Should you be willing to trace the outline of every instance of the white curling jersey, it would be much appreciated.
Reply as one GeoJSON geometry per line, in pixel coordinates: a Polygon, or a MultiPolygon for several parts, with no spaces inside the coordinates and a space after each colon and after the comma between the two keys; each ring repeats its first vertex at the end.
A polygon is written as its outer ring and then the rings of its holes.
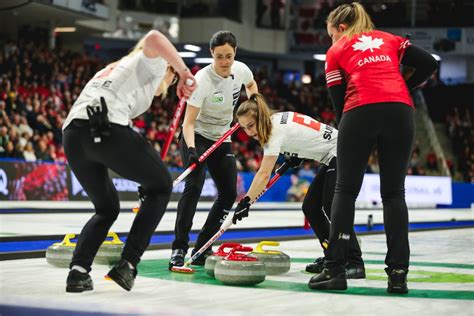
{"type": "Polygon", "coordinates": [[[280,112],[272,114],[271,118],[272,124],[272,132],[269,141],[264,147],[264,155],[273,156],[277,156],[281,153],[286,155],[315,160],[327,165],[332,158],[336,156],[337,138],[338,130],[328,125],[322,123],[308,116],[294,112],[280,112]]]}
{"type": "Polygon", "coordinates": [[[63,130],[68,126],[73,119],[88,119],[86,110],[86,106],[91,105],[100,105],[100,96],[104,97],[108,108],[108,117],[110,122],[125,126],[129,124],[130,120],[145,112],[150,106],[155,95],[164,77],[168,63],[161,57],[153,58],[149,58],[144,55],[142,50],[129,56],[123,58],[114,65],[110,65],[96,73],[96,75],[88,82],[75,102],[69,113],[63,126],[63,130]]]}
{"type": "MultiPolygon", "coordinates": [[[[205,67],[197,72],[195,76],[198,86],[188,101],[188,104],[201,109],[195,123],[195,133],[196,133],[208,139],[216,141],[228,130],[233,119],[233,111],[239,99],[242,85],[248,85],[253,79],[253,75],[250,69],[243,63],[238,61],[234,61],[231,71],[231,75],[226,78],[221,77],[216,73],[212,64],[205,67]]],[[[230,142],[230,137],[224,141],[230,142]]]]}

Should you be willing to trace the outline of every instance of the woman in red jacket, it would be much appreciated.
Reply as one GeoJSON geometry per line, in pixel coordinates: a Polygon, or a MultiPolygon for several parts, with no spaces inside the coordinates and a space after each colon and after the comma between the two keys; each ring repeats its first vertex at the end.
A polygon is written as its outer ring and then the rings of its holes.
{"type": "Polygon", "coordinates": [[[347,284],[344,269],[344,256],[354,223],[355,200],[360,190],[370,153],[376,147],[379,154],[380,175],[386,237],[388,250],[385,261],[388,278],[388,292],[408,293],[406,279],[409,264],[408,213],[404,193],[405,176],[414,138],[414,109],[409,90],[419,86],[437,69],[437,63],[429,53],[410,44],[407,39],[374,29],[372,21],[360,3],[355,3],[340,5],[330,13],[327,19],[327,31],[333,43],[326,56],[326,79],[330,95],[339,123],[339,130],[337,150],[337,166],[338,172],[331,217],[331,228],[326,268],[322,273],[311,278],[308,286],[313,289],[332,290],[346,290],[347,284]],[[416,69],[406,81],[399,70],[400,64],[416,69]]]}

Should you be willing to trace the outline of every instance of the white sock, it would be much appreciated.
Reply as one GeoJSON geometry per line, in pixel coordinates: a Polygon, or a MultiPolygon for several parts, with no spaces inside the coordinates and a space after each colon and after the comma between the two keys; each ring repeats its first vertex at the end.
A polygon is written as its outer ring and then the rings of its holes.
{"type": "Polygon", "coordinates": [[[130,262],[126,261],[130,269],[134,270],[135,268],[130,262]]]}
{"type": "Polygon", "coordinates": [[[70,269],[72,270],[76,270],[82,273],[87,273],[87,270],[84,268],[80,266],[76,265],[75,265],[70,269]]]}

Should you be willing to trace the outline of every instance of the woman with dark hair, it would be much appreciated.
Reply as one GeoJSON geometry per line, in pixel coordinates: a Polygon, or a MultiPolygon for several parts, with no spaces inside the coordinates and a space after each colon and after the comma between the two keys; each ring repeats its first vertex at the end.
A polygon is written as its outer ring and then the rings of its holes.
{"type": "Polygon", "coordinates": [[[66,292],[81,292],[93,289],[93,283],[89,274],[93,260],[99,248],[120,212],[119,196],[108,173],[109,168],[123,177],[141,184],[144,195],[139,212],[135,218],[119,262],[107,273],[110,278],[127,291],[132,289],[141,257],[148,246],[151,238],[165,211],[171,194],[172,184],[171,176],[156,150],[142,137],[129,126],[130,120],[140,115],[150,107],[154,96],[166,95],[169,86],[179,78],[177,89],[177,96],[188,98],[196,87],[194,78],[171,42],[160,32],[153,30],[141,39],[128,55],[99,71],[86,85],[71,109],[63,126],[63,144],[69,165],[95,207],[95,213],[82,229],[72,259],[66,287],[66,292]]]}
{"type": "MultiPolygon", "coordinates": [[[[187,177],[183,194],[178,203],[175,231],[175,239],[172,245],[172,253],[168,268],[182,266],[188,249],[189,235],[197,205],[206,177],[206,166],[218,190],[217,198],[210,210],[207,219],[198,236],[193,253],[207,242],[217,231],[232,207],[237,195],[236,190],[237,173],[236,160],[232,152],[230,137],[200,165],[198,158],[217,140],[222,137],[229,128],[233,120],[233,111],[239,99],[241,89],[244,84],[247,95],[258,93],[258,88],[251,71],[244,63],[234,60],[237,49],[236,37],[230,31],[219,31],[213,35],[210,41],[210,52],[214,62],[200,70],[196,74],[196,80],[199,86],[188,101],[182,129],[182,136],[180,141],[182,157],[188,166],[195,162],[199,166],[187,177]]],[[[205,253],[197,258],[192,264],[204,265],[205,259],[213,250],[209,249],[205,253]]]]}
{"type": "MultiPolygon", "coordinates": [[[[290,157],[285,163],[295,168],[303,159],[319,161],[321,167],[308,189],[302,205],[302,209],[325,254],[329,238],[331,209],[337,172],[336,167],[336,151],[338,131],[334,128],[304,115],[294,112],[284,112],[272,113],[262,96],[254,93],[246,102],[242,103],[236,113],[237,118],[244,131],[251,137],[257,140],[263,146],[264,152],[260,167],[256,174],[248,191],[236,207],[234,215],[234,222],[248,216],[251,201],[254,201],[267,185],[280,153],[290,157]]],[[[350,279],[358,279],[365,278],[365,269],[361,254],[360,247],[353,231],[351,242],[346,258],[347,265],[345,267],[346,277],[350,279]]],[[[320,273],[325,265],[325,257],[320,257],[306,267],[307,272],[320,273]]]]}
{"type": "Polygon", "coordinates": [[[387,291],[391,293],[408,293],[406,277],[409,265],[408,212],[405,200],[404,182],[414,138],[414,114],[413,103],[409,91],[427,80],[437,68],[437,61],[424,50],[410,44],[407,39],[374,29],[373,23],[363,7],[358,2],[340,5],[330,13],[327,19],[327,31],[333,43],[326,56],[326,79],[330,95],[339,123],[339,131],[337,149],[337,166],[338,172],[332,209],[330,238],[326,259],[326,270],[310,279],[309,287],[313,289],[330,290],[345,290],[347,286],[346,277],[344,272],[345,254],[353,230],[355,201],[361,187],[369,156],[376,145],[378,151],[380,170],[381,190],[387,246],[388,250],[385,260],[388,283],[387,291]],[[405,81],[400,70],[400,63],[415,70],[405,81]]]}

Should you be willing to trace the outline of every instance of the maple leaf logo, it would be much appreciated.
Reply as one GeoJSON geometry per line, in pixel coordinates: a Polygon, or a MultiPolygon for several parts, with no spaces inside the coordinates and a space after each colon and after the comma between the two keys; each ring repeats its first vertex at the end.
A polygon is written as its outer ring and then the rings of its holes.
{"type": "Polygon", "coordinates": [[[356,50],[360,50],[364,52],[369,49],[372,53],[374,48],[379,49],[380,49],[380,46],[384,43],[383,39],[377,38],[372,39],[372,36],[368,36],[362,35],[358,40],[360,41],[351,46],[356,50]]]}

